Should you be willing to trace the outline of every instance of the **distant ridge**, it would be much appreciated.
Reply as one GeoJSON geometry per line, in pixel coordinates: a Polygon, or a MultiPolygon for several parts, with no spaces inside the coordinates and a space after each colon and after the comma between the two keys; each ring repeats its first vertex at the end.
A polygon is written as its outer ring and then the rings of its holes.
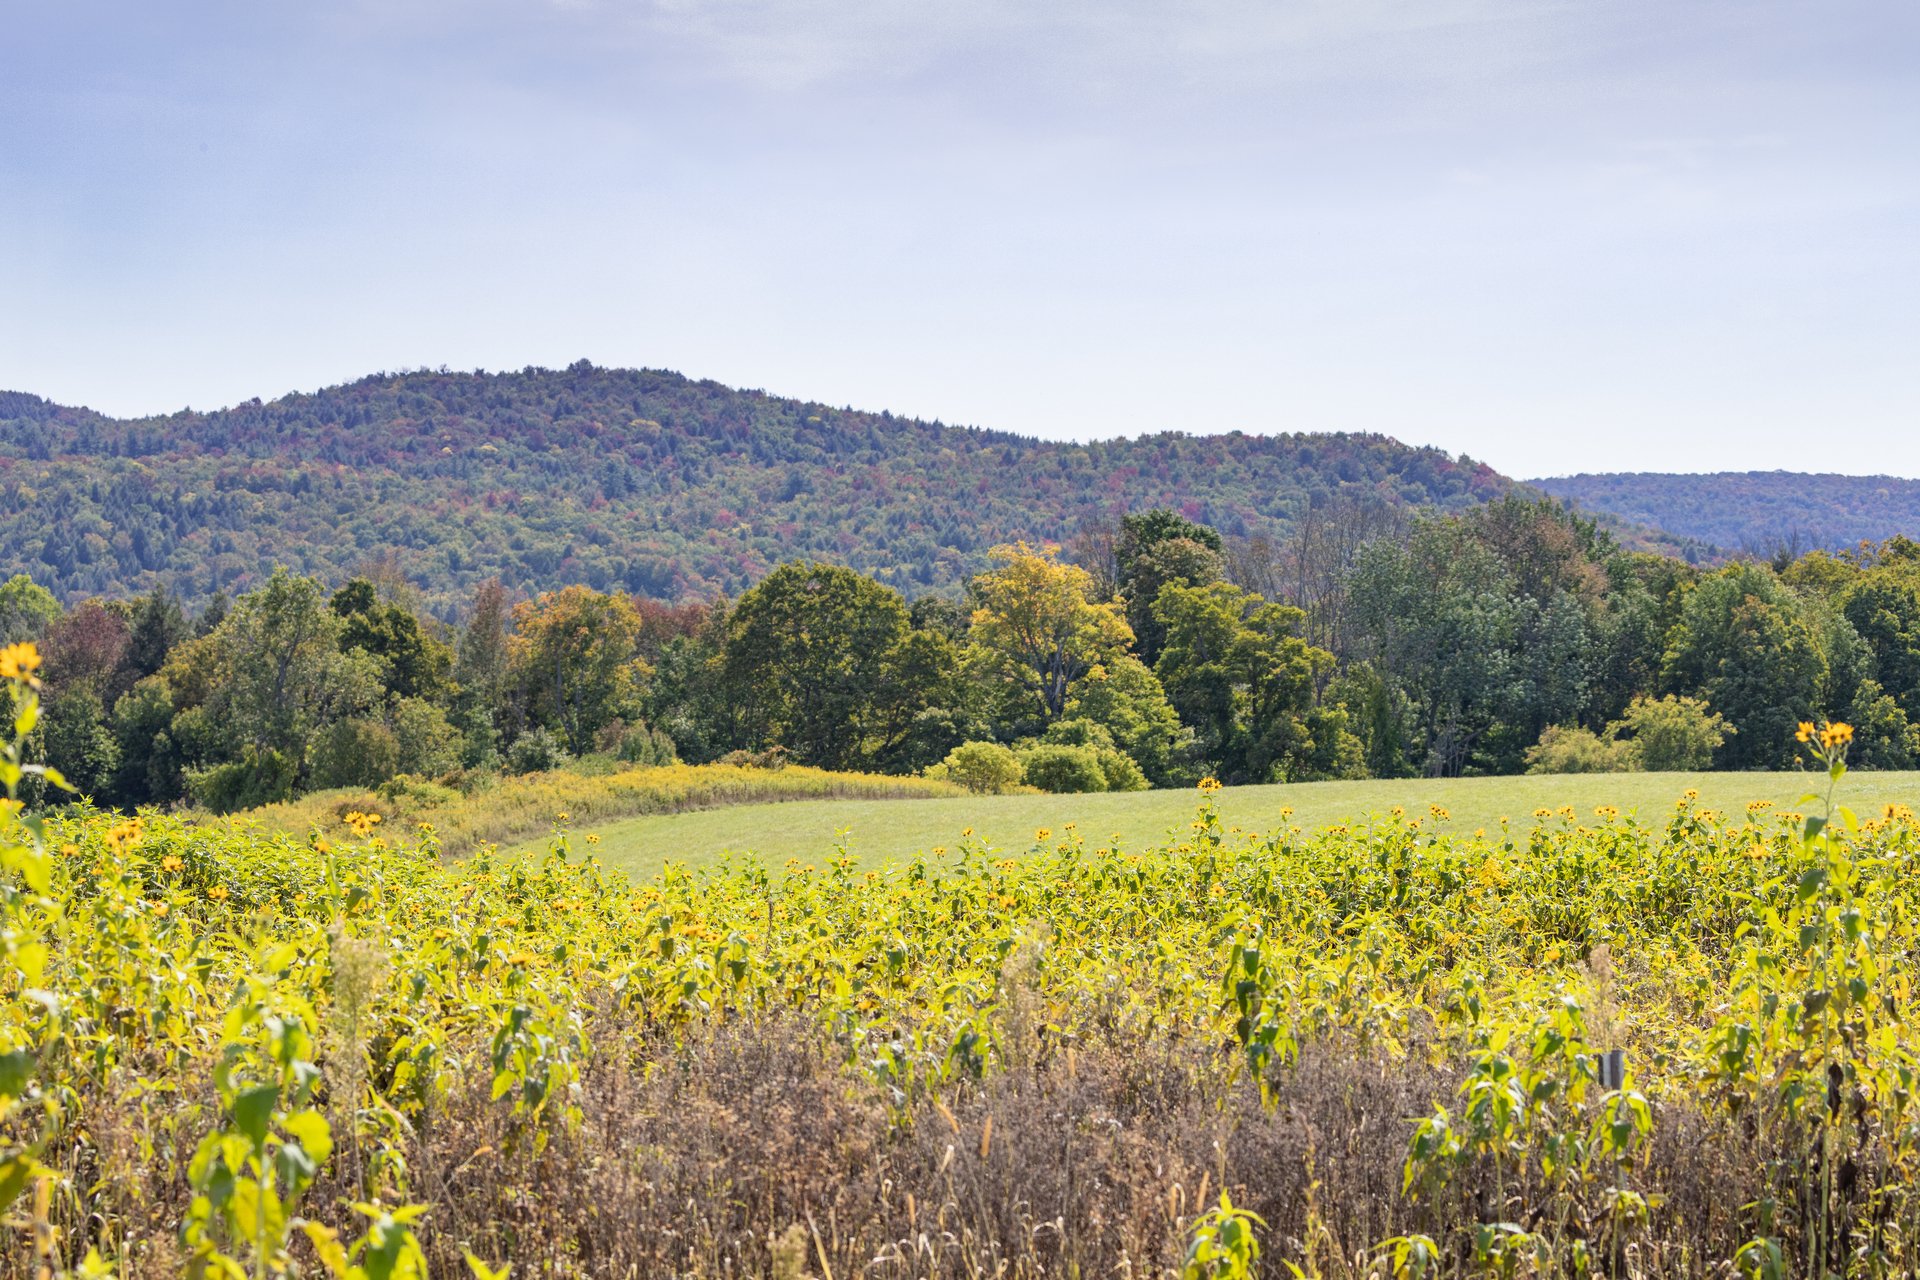
{"type": "Polygon", "coordinates": [[[64,597],[130,594],[164,582],[192,599],[252,586],[279,563],[335,582],[377,560],[409,578],[437,611],[449,612],[489,575],[524,593],[576,582],[669,599],[741,590],[783,560],[806,556],[853,565],[911,594],[954,588],[994,544],[1018,538],[1064,540],[1093,518],[1164,504],[1233,534],[1285,535],[1294,517],[1319,495],[1363,491],[1408,504],[1457,510],[1508,490],[1512,482],[1483,464],[1371,434],[1190,435],[1176,432],[1090,444],[1063,443],[787,399],[658,370],[602,369],[582,361],[561,371],[380,373],[342,386],[219,410],[121,420],[12,391],[0,395],[0,573],[26,572],[64,597]]]}
{"type": "Polygon", "coordinates": [[[1769,471],[1691,475],[1652,473],[1586,474],[1528,481],[1528,486],[1571,501],[1584,510],[1608,514],[1628,522],[1653,526],[1679,538],[1707,543],[1725,553],[1765,556],[1816,549],[1839,550],[1900,535],[1920,538],[1920,480],[1883,476],[1866,477],[1769,471]]]}

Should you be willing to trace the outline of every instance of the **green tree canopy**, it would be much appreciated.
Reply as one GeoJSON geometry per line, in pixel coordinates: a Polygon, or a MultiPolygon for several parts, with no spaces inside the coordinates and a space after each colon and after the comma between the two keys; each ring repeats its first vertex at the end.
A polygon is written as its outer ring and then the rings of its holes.
{"type": "Polygon", "coordinates": [[[25,574],[15,574],[0,586],[0,645],[38,639],[61,614],[62,610],[56,597],[25,574]]]}
{"type": "Polygon", "coordinates": [[[340,650],[340,620],[327,606],[320,582],[278,569],[263,587],[241,597],[196,653],[175,655],[198,669],[192,683],[173,682],[176,693],[187,691],[202,708],[196,732],[230,756],[247,747],[284,756],[299,777],[312,739],[321,727],[368,712],[380,699],[379,670],[367,655],[340,650]]]}
{"type": "Polygon", "coordinates": [[[742,596],[729,621],[721,671],[745,709],[748,732],[756,742],[782,744],[801,762],[836,769],[864,767],[908,729],[908,723],[941,679],[940,665],[953,662],[950,643],[928,632],[912,632],[904,597],[866,576],[844,567],[804,562],[782,566],[742,596]]]}
{"type": "Polygon", "coordinates": [[[1202,747],[1225,781],[1262,782],[1310,774],[1300,766],[1316,753],[1309,717],[1314,705],[1315,676],[1333,667],[1333,655],[1309,645],[1297,634],[1305,615],[1297,609],[1264,601],[1252,593],[1225,583],[1192,586],[1168,583],[1155,603],[1155,614],[1166,628],[1166,646],[1156,670],[1175,708],[1198,735],[1202,747]]]}
{"type": "Polygon", "coordinates": [[[383,686],[397,699],[438,696],[453,664],[453,655],[447,646],[428,633],[414,614],[400,604],[380,600],[375,585],[366,579],[353,579],[333,594],[329,607],[341,619],[340,642],[342,649],[362,651],[379,662],[383,686]]]}
{"type": "Polygon", "coordinates": [[[641,622],[631,600],[623,594],[603,594],[584,586],[572,586],[514,606],[515,631],[509,646],[509,680],[517,695],[526,725],[547,727],[563,737],[568,750],[577,754],[592,750],[599,732],[614,719],[637,719],[650,670],[635,650],[641,622]]]}
{"type": "Polygon", "coordinates": [[[1673,692],[1702,697],[1733,726],[1734,733],[1716,755],[1716,763],[1729,768],[1786,768],[1795,763],[1795,725],[1827,714],[1819,699],[1828,671],[1821,635],[1809,607],[1764,566],[1742,562],[1705,578],[1690,592],[1670,639],[1662,668],[1663,683],[1673,692]]]}

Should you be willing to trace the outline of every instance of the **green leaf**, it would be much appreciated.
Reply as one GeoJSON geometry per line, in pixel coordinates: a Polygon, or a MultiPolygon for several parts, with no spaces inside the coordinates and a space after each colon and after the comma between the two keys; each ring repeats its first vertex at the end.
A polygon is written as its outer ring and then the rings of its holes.
{"type": "Polygon", "coordinates": [[[41,1167],[33,1157],[25,1153],[20,1153],[0,1161],[0,1210],[4,1210],[21,1195],[37,1173],[41,1172],[41,1167]]]}
{"type": "Polygon", "coordinates": [[[240,1094],[232,1104],[231,1113],[235,1128],[251,1140],[256,1149],[263,1147],[270,1129],[273,1110],[278,1103],[279,1091],[277,1084],[267,1084],[252,1088],[240,1094]]]}
{"type": "Polygon", "coordinates": [[[24,1093],[37,1065],[37,1057],[31,1050],[24,1048],[0,1055],[0,1097],[12,1099],[20,1097],[24,1093]]]}
{"type": "Polygon", "coordinates": [[[282,1184],[288,1188],[290,1196],[306,1188],[318,1172],[318,1164],[300,1144],[288,1142],[280,1145],[275,1154],[275,1162],[282,1184]]]}

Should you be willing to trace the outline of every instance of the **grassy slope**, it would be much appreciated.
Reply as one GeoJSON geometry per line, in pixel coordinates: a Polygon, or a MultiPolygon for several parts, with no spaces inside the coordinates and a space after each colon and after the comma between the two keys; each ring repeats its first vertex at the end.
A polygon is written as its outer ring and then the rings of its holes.
{"type": "Polygon", "coordinates": [[[502,779],[468,796],[435,788],[413,789],[390,798],[363,789],[338,789],[314,793],[295,801],[250,811],[240,819],[302,836],[314,828],[338,837],[345,813],[355,810],[371,813],[410,832],[414,823],[431,822],[449,854],[462,855],[484,842],[511,845],[541,838],[561,812],[582,827],[619,822],[644,814],[659,816],[718,806],[744,806],[764,811],[771,802],[882,805],[907,799],[964,796],[953,784],[921,778],[832,772],[796,766],[776,771],[713,764],[630,768],[600,775],[564,770],[502,779]]]}
{"type": "MultiPolygon", "coordinates": [[[[1139,847],[1190,821],[1198,798],[1191,790],[1115,794],[998,796],[931,799],[914,802],[850,800],[799,801],[650,816],[593,827],[603,839],[596,852],[607,862],[639,875],[653,875],[667,859],[699,866],[727,851],[749,852],[776,863],[793,856],[817,862],[830,852],[838,829],[848,828],[851,852],[864,860],[879,861],[956,843],[967,826],[1002,850],[1025,850],[1038,827],[1061,828],[1073,821],[1091,842],[1139,847]]],[[[1432,803],[1451,810],[1450,830],[1466,832],[1496,824],[1503,815],[1530,826],[1536,808],[1572,805],[1586,818],[1602,803],[1649,818],[1663,817],[1686,788],[1698,788],[1702,805],[1727,811],[1761,799],[1792,807],[1816,779],[1808,775],[1748,773],[1683,774],[1667,773],[1319,783],[1228,788],[1218,798],[1224,822],[1252,831],[1282,826],[1281,807],[1293,808],[1292,824],[1313,827],[1358,819],[1398,804],[1423,815],[1432,803]]],[[[1841,801],[1865,815],[1892,801],[1920,806],[1920,773],[1853,773],[1844,785],[1841,801]]]]}

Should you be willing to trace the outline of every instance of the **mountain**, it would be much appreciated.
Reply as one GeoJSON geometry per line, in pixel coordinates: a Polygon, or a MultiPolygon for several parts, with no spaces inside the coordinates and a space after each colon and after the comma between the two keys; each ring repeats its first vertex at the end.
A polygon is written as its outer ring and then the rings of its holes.
{"type": "Polygon", "coordinates": [[[190,600],[259,583],[277,563],[334,582],[382,560],[416,583],[436,612],[454,611],[479,581],[494,575],[521,592],[578,582],[666,599],[742,590],[780,562],[805,556],[853,565],[912,595],[952,587],[982,564],[989,546],[1016,539],[1063,540],[1098,517],[1166,505],[1231,534],[1280,534],[1316,495],[1363,490],[1406,503],[1458,509],[1507,490],[1508,479],[1468,459],[1367,434],[1163,434],[1088,444],[1061,443],[793,400],[654,370],[601,369],[582,361],[561,371],[385,373],[333,388],[213,411],[120,420],[19,393],[0,393],[0,574],[26,573],[64,597],[131,594],[165,582],[190,600]]]}
{"type": "Polygon", "coordinates": [[[1838,550],[1899,535],[1920,538],[1920,480],[1774,471],[1691,475],[1648,473],[1589,474],[1529,481],[1528,486],[1570,501],[1587,512],[1604,513],[1631,523],[1655,527],[1676,538],[1708,544],[1724,552],[1768,556],[1780,551],[1838,550]]]}

